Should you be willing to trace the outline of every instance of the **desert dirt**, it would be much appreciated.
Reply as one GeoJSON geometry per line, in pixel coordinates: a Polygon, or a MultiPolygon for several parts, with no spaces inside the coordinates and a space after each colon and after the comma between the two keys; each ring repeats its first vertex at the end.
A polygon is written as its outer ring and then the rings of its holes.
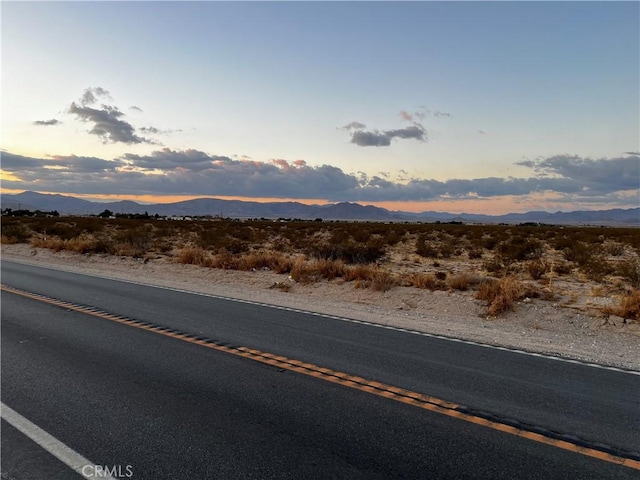
{"type": "MultiPolygon", "coordinates": [[[[140,259],[102,254],[85,255],[66,251],[57,252],[24,244],[2,244],[2,259],[87,274],[252,301],[414,330],[444,336],[640,371],[640,323],[626,322],[617,317],[599,315],[581,305],[567,305],[536,299],[525,299],[497,318],[487,317],[485,304],[474,298],[471,292],[459,291],[427,290],[398,286],[382,293],[337,280],[303,284],[268,270],[247,271],[225,270],[181,264],[164,257],[140,259]],[[286,281],[288,291],[279,288],[286,281]]],[[[598,302],[597,296],[588,301],[598,302]]]]}

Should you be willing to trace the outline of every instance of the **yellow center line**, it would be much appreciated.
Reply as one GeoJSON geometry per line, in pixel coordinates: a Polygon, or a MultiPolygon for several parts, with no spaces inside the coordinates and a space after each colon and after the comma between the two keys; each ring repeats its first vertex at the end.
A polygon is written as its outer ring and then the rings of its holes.
{"type": "Polygon", "coordinates": [[[242,346],[228,346],[219,342],[212,342],[150,324],[141,323],[135,320],[52,298],[16,289],[2,284],[0,288],[4,291],[74,311],[123,324],[140,329],[252,360],[352,388],[361,391],[482,426],[537,442],[634,469],[640,470],[640,461],[616,455],[600,450],[583,446],[564,440],[554,438],[496,421],[459,411],[460,405],[434,397],[352,375],[298,360],[242,346]]]}

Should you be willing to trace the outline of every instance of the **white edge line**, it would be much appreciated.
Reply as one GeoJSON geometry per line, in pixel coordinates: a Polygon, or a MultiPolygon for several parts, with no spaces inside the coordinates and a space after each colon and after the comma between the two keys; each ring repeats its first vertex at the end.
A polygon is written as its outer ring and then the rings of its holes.
{"type": "Polygon", "coordinates": [[[95,278],[104,279],[165,290],[218,299],[232,302],[248,304],[330,319],[351,323],[358,324],[405,333],[475,346],[557,361],[640,376],[640,371],[599,364],[585,361],[518,349],[509,347],[482,343],[474,341],[402,328],[393,326],[321,313],[277,305],[207,293],[159,285],[107,276],[103,276],[86,273],[81,273],[70,269],[60,268],[53,268],[11,259],[10,262],[46,269],[88,276],[95,278]]]}
{"type": "MultiPolygon", "coordinates": [[[[93,463],[24,417],[19,414],[2,402],[0,402],[0,416],[11,425],[74,471],[85,478],[90,478],[83,473],[83,468],[89,466],[92,473],[96,471],[93,463]]],[[[105,473],[101,472],[100,478],[111,480],[115,480],[115,478],[105,473]]]]}

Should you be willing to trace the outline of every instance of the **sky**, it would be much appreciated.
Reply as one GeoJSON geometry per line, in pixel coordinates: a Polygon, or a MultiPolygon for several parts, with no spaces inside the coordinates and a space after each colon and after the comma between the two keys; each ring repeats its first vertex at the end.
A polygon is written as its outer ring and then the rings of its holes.
{"type": "Polygon", "coordinates": [[[130,199],[147,202],[167,202],[200,197],[234,198],[264,201],[291,200],[319,204],[347,201],[406,211],[438,211],[497,214],[535,210],[560,211],[640,207],[640,2],[6,2],[0,4],[1,32],[1,190],[9,194],[28,190],[97,199],[130,199]]]}

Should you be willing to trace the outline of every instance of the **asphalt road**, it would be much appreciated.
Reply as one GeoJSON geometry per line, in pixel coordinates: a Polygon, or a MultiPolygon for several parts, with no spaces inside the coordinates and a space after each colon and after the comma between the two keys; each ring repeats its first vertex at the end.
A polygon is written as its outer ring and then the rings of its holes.
{"type": "MultiPolygon", "coordinates": [[[[1,401],[95,465],[119,466],[120,478],[152,479],[175,478],[471,478],[610,479],[640,478],[639,471],[359,390],[229,353],[9,292],[2,291],[1,401]]],[[[2,261],[3,285],[223,342],[267,352],[450,401],[500,423],[517,424],[615,452],[640,452],[640,375],[511,352],[299,312],[41,268],[2,261]]],[[[82,478],[39,446],[2,421],[2,478],[82,478]]]]}

